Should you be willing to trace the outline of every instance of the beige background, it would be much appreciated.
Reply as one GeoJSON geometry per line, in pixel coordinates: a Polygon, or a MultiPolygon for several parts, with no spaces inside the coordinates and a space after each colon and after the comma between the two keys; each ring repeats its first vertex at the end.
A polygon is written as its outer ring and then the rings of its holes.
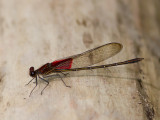
{"type": "Polygon", "coordinates": [[[159,0],[99,0],[33,0],[0,0],[0,119],[5,120],[62,120],[146,120],[159,119],[160,115],[160,103],[159,99],[160,93],[160,59],[160,23],[159,25],[160,17],[159,12],[160,4],[159,0]],[[137,57],[145,57],[143,61],[137,64],[115,67],[108,69],[102,69],[91,71],[86,71],[75,73],[69,77],[63,78],[66,83],[72,87],[67,89],[58,78],[51,81],[49,87],[46,88],[43,95],[39,95],[45,84],[40,82],[30,98],[29,95],[35,84],[25,85],[31,78],[28,73],[30,65],[37,68],[46,63],[61,58],[83,52],[87,50],[111,42],[118,42],[123,44],[123,50],[115,56],[99,64],[104,64],[122,61],[137,57]]]}

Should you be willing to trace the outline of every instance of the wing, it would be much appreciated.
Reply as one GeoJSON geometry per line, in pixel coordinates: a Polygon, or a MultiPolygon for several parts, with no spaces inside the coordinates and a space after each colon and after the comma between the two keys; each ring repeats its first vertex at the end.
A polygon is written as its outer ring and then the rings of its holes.
{"type": "Polygon", "coordinates": [[[41,69],[40,67],[39,71],[42,70],[44,70],[40,72],[44,75],[47,75],[53,72],[55,72],[55,70],[65,69],[69,69],[85,67],[98,63],[107,59],[113,56],[119,52],[121,51],[122,47],[123,46],[119,43],[108,43],[110,44],[106,44],[95,48],[87,51],[80,54],[79,54],[65,58],[58,60],[51,62],[53,63],[48,63],[46,68],[45,64],[44,66],[41,67],[45,69],[41,69]]]}
{"type": "Polygon", "coordinates": [[[106,44],[95,48],[87,51],[80,54],[79,54],[58,60],[55,61],[51,63],[53,67],[54,65],[56,69],[66,69],[77,68],[89,66],[100,62],[105,60],[113,56],[119,52],[121,51],[122,47],[123,46],[119,43],[108,43],[110,44],[106,44]]]}

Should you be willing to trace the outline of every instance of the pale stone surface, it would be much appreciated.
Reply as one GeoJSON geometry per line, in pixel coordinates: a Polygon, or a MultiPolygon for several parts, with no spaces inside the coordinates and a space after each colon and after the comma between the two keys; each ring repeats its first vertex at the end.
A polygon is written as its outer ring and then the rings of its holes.
{"type": "Polygon", "coordinates": [[[159,59],[159,38],[160,28],[158,23],[159,17],[157,11],[160,9],[158,0],[149,1],[151,0],[142,1],[134,0],[93,0],[44,0],[0,0],[0,83],[0,118],[3,120],[60,120],[128,120],[159,119],[159,108],[160,84],[159,59]],[[91,71],[86,71],[75,73],[71,73],[71,77],[63,78],[67,85],[71,85],[71,88],[66,88],[59,78],[52,80],[42,96],[40,93],[45,84],[40,82],[30,98],[29,93],[36,84],[24,85],[32,79],[29,75],[29,67],[33,65],[36,69],[46,63],[54,60],[83,52],[87,50],[111,42],[118,42],[123,44],[123,50],[115,56],[100,64],[104,64],[122,61],[137,57],[145,57],[144,61],[137,64],[114,67],[109,69],[102,69],[91,71]]]}

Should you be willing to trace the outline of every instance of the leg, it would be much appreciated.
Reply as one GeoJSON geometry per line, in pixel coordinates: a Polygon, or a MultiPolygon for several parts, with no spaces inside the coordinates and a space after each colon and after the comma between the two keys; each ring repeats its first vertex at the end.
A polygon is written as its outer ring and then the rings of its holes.
{"type": "MultiPolygon", "coordinates": [[[[37,75],[36,77],[36,85],[35,86],[30,93],[29,97],[30,97],[34,89],[36,88],[37,84],[37,75]]],[[[33,80],[34,79],[32,79],[29,83],[33,80]]]]}
{"type": "MultiPolygon", "coordinates": [[[[51,75],[43,76],[43,78],[45,78],[57,76],[57,74],[55,75],[51,75]]],[[[58,74],[58,76],[59,76],[59,75],[58,74]]]]}
{"type": "Polygon", "coordinates": [[[105,69],[108,70],[109,73],[111,73],[110,69],[108,68],[105,69]]]}
{"type": "Polygon", "coordinates": [[[30,83],[34,78],[28,82],[25,86],[30,84],[30,83]]]}
{"type": "MultiPolygon", "coordinates": [[[[53,74],[55,75],[47,75],[42,77],[44,78],[57,76],[59,77],[61,75],[57,74],[53,74]]],[[[61,73],[65,76],[66,76],[70,73],[67,73],[59,72],[61,73]]]]}
{"type": "Polygon", "coordinates": [[[47,84],[43,89],[41,92],[41,96],[44,90],[49,84],[49,82],[43,78],[42,78],[38,75],[39,78],[47,83],[47,84]]]}
{"type": "Polygon", "coordinates": [[[70,73],[65,73],[61,72],[64,76],[66,76],[70,73]]]}
{"type": "Polygon", "coordinates": [[[58,74],[57,75],[59,76],[66,87],[70,87],[71,89],[71,86],[66,85],[66,84],[63,80],[61,76],[58,74]]]}

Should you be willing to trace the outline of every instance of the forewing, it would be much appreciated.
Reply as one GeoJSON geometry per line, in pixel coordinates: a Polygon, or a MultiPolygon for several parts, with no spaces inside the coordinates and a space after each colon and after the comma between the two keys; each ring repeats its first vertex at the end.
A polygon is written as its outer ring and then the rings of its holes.
{"type": "MultiPolygon", "coordinates": [[[[106,44],[98,47],[76,55],[67,57],[68,58],[63,58],[62,60],[70,60],[67,62],[67,66],[69,62],[69,66],[71,67],[67,67],[70,69],[71,68],[77,68],[89,66],[100,62],[105,60],[113,56],[119,52],[121,51],[122,47],[123,46],[119,43],[108,43],[110,44],[106,44]]],[[[66,64],[62,62],[58,65],[62,67],[66,65],[66,64]]]]}
{"type": "Polygon", "coordinates": [[[57,60],[51,63],[52,67],[55,69],[70,69],[71,68],[73,59],[71,58],[66,58],[68,59],[57,60]]]}
{"type": "Polygon", "coordinates": [[[72,68],[76,68],[88,66],[98,63],[107,59],[113,56],[119,52],[121,51],[122,47],[123,46],[119,43],[108,43],[110,44],[106,44],[93,49],[89,50],[74,58],[72,62],[72,68]]]}
{"type": "Polygon", "coordinates": [[[62,70],[67,69],[78,68],[85,67],[98,63],[107,59],[113,56],[119,52],[121,51],[122,47],[123,46],[119,43],[108,43],[110,44],[106,44],[93,49],[87,51],[80,54],[79,54],[65,58],[58,60],[54,61],[50,64],[51,66],[49,70],[44,73],[45,75],[46,73],[46,75],[51,73],[55,71],[55,69],[64,69],[62,70]]]}

